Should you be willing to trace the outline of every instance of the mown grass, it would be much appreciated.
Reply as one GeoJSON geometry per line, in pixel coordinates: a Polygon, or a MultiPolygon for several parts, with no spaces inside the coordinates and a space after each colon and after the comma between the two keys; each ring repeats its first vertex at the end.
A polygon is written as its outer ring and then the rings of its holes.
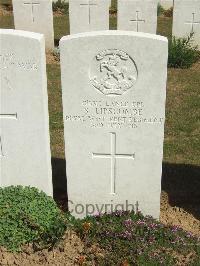
{"type": "Polygon", "coordinates": [[[0,28],[10,29],[14,29],[14,20],[13,16],[0,16],[0,28]]]}

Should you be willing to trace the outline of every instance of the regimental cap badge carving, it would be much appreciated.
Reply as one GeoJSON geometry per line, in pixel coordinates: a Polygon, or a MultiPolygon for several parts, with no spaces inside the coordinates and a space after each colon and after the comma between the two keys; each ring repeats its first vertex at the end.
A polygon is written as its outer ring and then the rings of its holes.
{"type": "Polygon", "coordinates": [[[99,91],[105,95],[121,95],[123,94],[133,87],[137,79],[138,73],[136,65],[134,61],[127,53],[120,50],[114,49],[109,49],[101,52],[93,59],[90,71],[90,81],[93,86],[99,91]]]}

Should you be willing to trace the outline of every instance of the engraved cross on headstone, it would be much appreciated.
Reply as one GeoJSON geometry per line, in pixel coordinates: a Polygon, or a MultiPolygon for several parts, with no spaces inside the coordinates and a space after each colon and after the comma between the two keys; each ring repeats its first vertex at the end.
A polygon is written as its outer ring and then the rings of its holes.
{"type": "Polygon", "coordinates": [[[186,21],[185,24],[190,24],[192,28],[191,29],[192,34],[194,31],[194,27],[195,25],[199,25],[200,27],[200,21],[195,21],[195,13],[192,13],[192,21],[186,21]]]}
{"type": "Polygon", "coordinates": [[[120,154],[116,153],[116,133],[112,132],[110,132],[111,140],[111,145],[110,149],[111,149],[110,153],[92,153],[92,158],[106,159],[110,159],[111,161],[111,179],[110,183],[111,187],[111,192],[109,193],[115,195],[115,191],[116,183],[115,185],[116,177],[116,159],[133,159],[134,161],[135,155],[136,154],[120,154]]]}
{"type": "Polygon", "coordinates": [[[40,3],[35,1],[34,2],[32,1],[30,2],[24,2],[24,5],[31,5],[31,11],[32,21],[34,22],[35,21],[34,14],[34,6],[40,5],[40,3]]]}
{"type": "Polygon", "coordinates": [[[134,22],[136,23],[137,31],[138,33],[139,29],[139,23],[141,22],[145,23],[145,20],[141,19],[139,19],[139,11],[136,11],[136,19],[133,19],[129,21],[134,22]]]}
{"type": "Polygon", "coordinates": [[[89,20],[89,25],[91,22],[91,7],[94,6],[99,6],[97,4],[91,3],[89,0],[89,2],[84,4],[80,4],[80,6],[88,6],[89,20]]]}
{"type": "MultiPolygon", "coordinates": [[[[0,113],[0,119],[17,119],[17,113],[13,114],[8,114],[0,113]]],[[[0,157],[3,157],[4,156],[3,147],[3,143],[1,135],[0,138],[0,157]]]]}

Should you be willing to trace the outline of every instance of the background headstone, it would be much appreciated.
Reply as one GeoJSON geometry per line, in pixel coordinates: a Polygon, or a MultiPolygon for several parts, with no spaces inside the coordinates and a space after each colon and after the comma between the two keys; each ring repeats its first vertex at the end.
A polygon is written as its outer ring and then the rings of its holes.
{"type": "Polygon", "coordinates": [[[46,48],[49,49],[53,49],[54,47],[54,36],[53,21],[52,0],[12,0],[13,2],[13,7],[14,19],[15,29],[28,31],[40,33],[45,35],[45,40],[46,48]]]}
{"type": "Polygon", "coordinates": [[[110,6],[109,0],[100,0],[102,1],[96,0],[69,0],[69,8],[70,28],[70,32],[71,34],[83,32],[102,30],[109,30],[109,4],[110,6]]]}
{"type": "Polygon", "coordinates": [[[52,184],[51,161],[49,131],[48,108],[46,73],[45,50],[44,39],[41,34],[11,30],[0,30],[0,89],[0,186],[19,185],[28,185],[36,187],[44,191],[49,195],[52,195],[52,184]]]}
{"type": "Polygon", "coordinates": [[[73,215],[85,215],[86,205],[91,203],[90,212],[93,206],[97,212],[96,203],[101,210],[105,212],[105,204],[125,204],[126,200],[131,204],[139,203],[139,208],[145,214],[150,214],[158,218],[160,209],[160,199],[161,177],[164,130],[166,84],[167,72],[167,55],[168,51],[167,38],[150,34],[122,31],[103,31],[63,37],[60,42],[64,120],[65,142],[69,204],[73,215]],[[80,208],[82,204],[84,213],[80,208]]]}
{"type": "Polygon", "coordinates": [[[171,9],[169,8],[173,7],[173,0],[160,0],[159,2],[162,7],[166,10],[171,9]]]}
{"type": "MultiPolygon", "coordinates": [[[[69,3],[69,0],[61,0],[64,2],[69,3]]],[[[111,0],[108,0],[110,5],[111,7],[111,0]]],[[[53,0],[53,2],[58,2],[58,0],[53,0]]],[[[75,1],[77,0],[73,0],[75,1]]]]}
{"type": "Polygon", "coordinates": [[[118,0],[118,30],[131,30],[139,32],[143,32],[152,33],[156,34],[157,24],[157,1],[153,0],[147,0],[143,1],[135,0],[118,0]]]}
{"type": "Polygon", "coordinates": [[[177,37],[185,37],[189,36],[191,32],[194,32],[194,44],[198,44],[200,49],[200,1],[198,0],[175,0],[174,4],[173,23],[173,35],[177,37]]]}

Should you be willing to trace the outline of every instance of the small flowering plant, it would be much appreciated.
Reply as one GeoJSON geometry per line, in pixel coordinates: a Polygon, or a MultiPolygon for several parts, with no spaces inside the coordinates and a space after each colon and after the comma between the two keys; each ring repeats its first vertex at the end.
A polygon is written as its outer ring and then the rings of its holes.
{"type": "Polygon", "coordinates": [[[93,217],[88,217],[76,224],[75,228],[82,238],[86,245],[89,247],[96,244],[103,250],[105,256],[96,256],[95,260],[98,265],[121,265],[125,262],[129,265],[185,265],[184,261],[190,260],[191,265],[198,265],[200,258],[200,238],[195,237],[192,233],[186,232],[177,226],[166,226],[149,216],[144,216],[140,213],[117,211],[109,214],[97,215],[93,217]],[[90,224],[89,230],[85,230],[86,225],[90,224]]]}

